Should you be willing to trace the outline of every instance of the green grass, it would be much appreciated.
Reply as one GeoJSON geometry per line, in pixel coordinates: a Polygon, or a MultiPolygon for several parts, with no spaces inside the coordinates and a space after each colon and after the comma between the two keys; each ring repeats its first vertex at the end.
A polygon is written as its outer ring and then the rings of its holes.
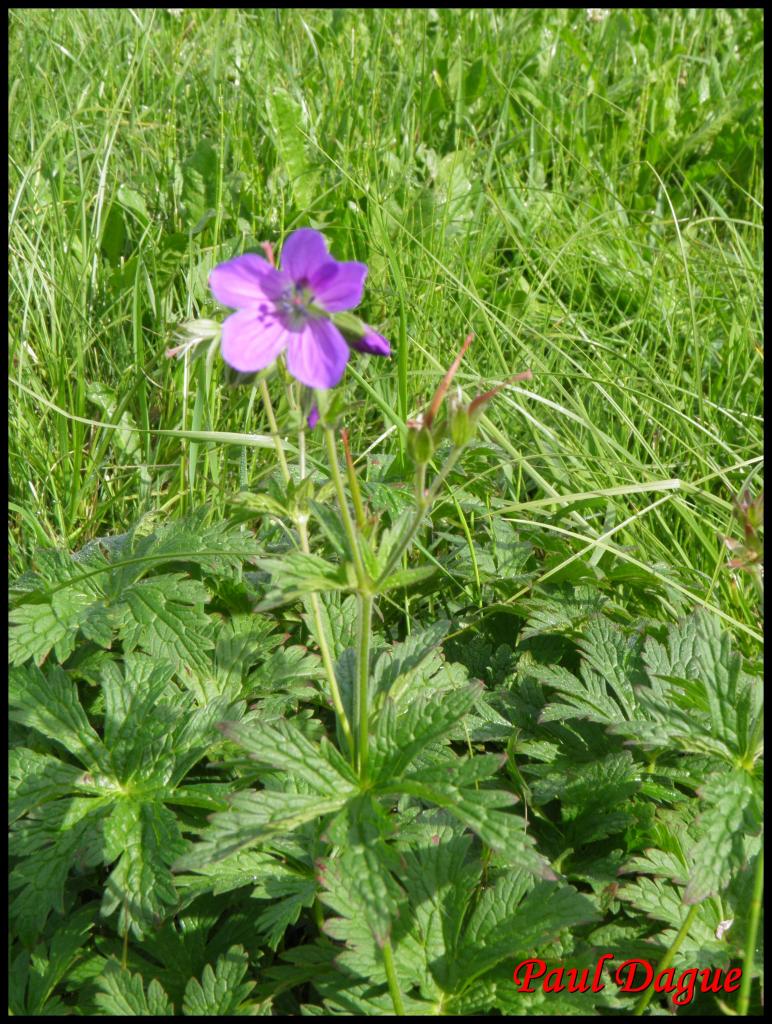
{"type": "MultiPolygon", "coordinates": [[[[361,454],[388,430],[370,454],[403,456],[404,422],[421,408],[467,332],[477,335],[457,378],[470,396],[530,366],[534,381],[508,389],[489,408],[484,431],[499,453],[472,463],[462,481],[467,492],[520,507],[510,517],[542,522],[545,534],[567,531],[576,560],[598,564],[610,544],[618,564],[647,568],[666,614],[697,602],[718,609],[746,642],[760,630],[760,609],[750,584],[729,574],[721,534],[741,535],[731,512],[734,495],[762,487],[762,15],[760,10],[631,10],[594,21],[582,10],[188,10],[177,16],[161,10],[15,10],[10,15],[10,219],[9,244],[11,568],[26,569],[36,546],[78,548],[93,537],[121,531],[147,511],[172,517],[207,501],[218,516],[243,476],[256,488],[274,456],[258,447],[191,440],[180,431],[266,432],[268,426],[252,389],[227,387],[220,360],[175,361],[164,358],[178,323],[195,316],[222,317],[205,284],[212,265],[306,224],[325,230],[336,257],[364,259],[371,269],[362,315],[392,340],[395,356],[388,365],[357,359],[346,378],[352,448],[361,454]],[[612,491],[584,505],[546,504],[544,498],[612,491]]],[[[461,502],[455,514],[460,537],[476,530],[461,502]]]]}

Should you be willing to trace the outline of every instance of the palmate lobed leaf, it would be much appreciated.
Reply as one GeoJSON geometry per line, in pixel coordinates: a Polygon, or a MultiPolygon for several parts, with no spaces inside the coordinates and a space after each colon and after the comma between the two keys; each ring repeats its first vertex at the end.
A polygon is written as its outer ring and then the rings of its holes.
{"type": "Polygon", "coordinates": [[[221,728],[225,735],[247,750],[254,759],[294,774],[303,779],[312,791],[323,797],[345,797],[354,792],[358,785],[358,780],[350,765],[337,749],[324,738],[320,744],[315,744],[290,722],[281,720],[271,725],[254,723],[224,723],[221,728]]]}
{"type": "Polygon", "coordinates": [[[494,887],[485,891],[467,925],[458,956],[464,984],[479,977],[505,958],[514,960],[517,955],[546,944],[563,929],[598,920],[598,912],[591,901],[571,887],[551,882],[541,882],[531,889],[524,878],[516,873],[503,876],[494,887]]]}
{"type": "Polygon", "coordinates": [[[146,994],[142,976],[121,969],[115,961],[108,961],[97,982],[101,990],[96,996],[96,1002],[106,1015],[121,1016],[174,1016],[174,1009],[165,991],[157,980],[150,980],[146,994]]]}
{"type": "Polygon", "coordinates": [[[118,859],[104,886],[102,909],[105,917],[119,909],[118,926],[120,932],[125,933],[129,928],[140,938],[150,923],[160,922],[177,898],[170,867],[186,847],[175,816],[160,802],[140,801],[124,798],[116,803],[110,815],[104,822],[104,859],[108,864],[118,859]]]}
{"type": "Polygon", "coordinates": [[[35,729],[48,739],[62,746],[88,768],[96,766],[106,758],[106,752],[101,740],[91,725],[80,703],[75,685],[65,672],[57,666],[50,666],[44,673],[34,666],[24,666],[12,670],[9,677],[9,700],[11,718],[35,729]]]}
{"type": "Polygon", "coordinates": [[[252,891],[250,896],[270,900],[269,904],[255,913],[254,926],[270,949],[275,951],[284,938],[285,933],[290,926],[296,924],[302,911],[312,906],[318,891],[317,879],[304,877],[291,872],[280,873],[280,866],[276,863],[275,873],[264,879],[252,891]]]}
{"type": "Polygon", "coordinates": [[[447,736],[459,720],[471,709],[481,692],[482,684],[424,696],[412,701],[402,714],[398,714],[396,704],[388,698],[379,716],[376,730],[371,742],[371,771],[374,781],[391,779],[402,774],[409,766],[417,754],[430,744],[447,736]]]}
{"type": "Polygon", "coordinates": [[[86,906],[57,922],[57,927],[49,942],[37,945],[32,954],[26,950],[19,952],[13,951],[9,975],[9,1011],[15,1016],[69,1015],[70,1009],[53,995],[54,990],[82,955],[94,923],[95,907],[86,906]]]}
{"type": "Polygon", "coordinates": [[[491,775],[501,764],[501,758],[474,758],[467,762],[469,767],[460,769],[459,784],[455,784],[451,773],[449,782],[447,768],[420,770],[382,785],[381,791],[404,794],[444,809],[457,820],[470,829],[495,853],[501,862],[526,869],[541,877],[554,877],[545,858],[536,852],[533,838],[526,833],[524,820],[518,815],[506,813],[499,808],[513,805],[517,799],[514,794],[499,790],[465,788],[464,782],[475,783],[479,778],[474,762],[484,761],[483,775],[491,775]],[[471,772],[465,780],[462,774],[471,772]]]}
{"type": "Polygon", "coordinates": [[[203,512],[147,531],[141,524],[119,538],[100,538],[73,556],[55,550],[36,554],[36,569],[11,590],[16,599],[10,615],[9,647],[11,664],[20,665],[30,658],[42,665],[53,648],[60,663],[72,653],[79,633],[103,647],[109,649],[117,633],[128,651],[138,646],[155,657],[161,657],[181,668],[190,663],[203,670],[212,644],[203,605],[210,598],[206,586],[182,572],[158,573],[166,564],[194,565],[214,579],[234,579],[240,576],[244,562],[261,551],[254,538],[225,522],[205,525],[203,512]]]}
{"type": "Polygon", "coordinates": [[[73,681],[60,667],[50,666],[44,671],[29,665],[13,670],[12,713],[55,745],[60,745],[81,762],[81,769],[53,757],[19,748],[12,759],[18,770],[31,772],[17,780],[11,852],[20,859],[11,877],[14,919],[25,937],[38,933],[51,910],[62,910],[65,885],[72,873],[103,864],[115,864],[104,889],[103,910],[107,916],[120,907],[119,926],[138,935],[164,915],[176,897],[169,865],[185,849],[174,814],[163,805],[165,800],[222,806],[220,793],[197,793],[195,786],[177,788],[192,765],[220,738],[214,724],[242,712],[219,698],[204,708],[190,709],[190,698],[172,686],[170,667],[139,654],[128,654],[122,668],[110,660],[103,665],[101,678],[104,703],[103,738],[99,737],[89,723],[73,681]]]}
{"type": "Polygon", "coordinates": [[[291,793],[268,790],[239,793],[230,799],[230,810],[212,816],[210,828],[204,832],[201,840],[187,853],[176,861],[175,870],[196,870],[214,860],[223,859],[246,847],[289,834],[303,825],[340,810],[346,802],[346,795],[323,797],[316,793],[291,793]]]}
{"type": "Polygon", "coordinates": [[[698,903],[710,896],[718,895],[728,882],[732,872],[745,864],[744,838],[760,829],[762,801],[759,784],[743,769],[713,774],[699,791],[703,808],[698,819],[702,835],[690,852],[691,869],[683,899],[686,904],[698,903]]]}
{"type": "Polygon", "coordinates": [[[633,687],[644,682],[643,664],[634,638],[632,647],[620,628],[602,616],[594,615],[583,629],[579,647],[583,657],[578,677],[562,666],[534,666],[530,673],[542,683],[557,691],[563,699],[563,703],[548,703],[541,713],[541,721],[560,721],[576,718],[583,718],[602,724],[611,725],[640,715],[639,705],[633,687]]]}
{"type": "Polygon", "coordinates": [[[645,643],[645,661],[650,687],[640,687],[636,695],[647,720],[639,719],[614,726],[612,730],[628,736],[647,747],[672,747],[695,753],[705,753],[718,756],[732,765],[753,763],[760,753],[761,689],[759,680],[743,672],[740,656],[733,652],[729,633],[723,632],[717,618],[701,610],[669,629],[667,648],[651,638],[645,643]]]}
{"type": "Polygon", "coordinates": [[[50,912],[65,913],[65,885],[73,869],[83,871],[100,863],[102,859],[101,829],[108,810],[107,802],[98,798],[71,798],[52,801],[31,811],[13,826],[9,843],[10,854],[19,860],[9,876],[9,889],[14,895],[11,902],[11,917],[18,934],[28,943],[40,934],[50,912]]]}
{"type": "Polygon", "coordinates": [[[343,814],[336,819],[333,836],[341,847],[340,853],[317,864],[318,878],[322,887],[320,899],[343,916],[326,921],[325,932],[335,938],[345,941],[349,935],[351,918],[363,926],[378,947],[382,948],[391,933],[393,921],[403,894],[391,871],[395,864],[394,854],[384,841],[382,816],[369,797],[365,796],[348,804],[343,814]]]}
{"type": "Polygon", "coordinates": [[[319,556],[295,551],[288,551],[280,556],[262,557],[257,560],[260,568],[271,574],[272,585],[257,607],[258,612],[269,609],[299,598],[303,595],[315,592],[343,591],[353,589],[354,582],[346,572],[346,563],[334,564],[319,556]]]}
{"type": "Polygon", "coordinates": [[[254,987],[255,982],[244,982],[243,979],[248,967],[248,957],[242,946],[234,946],[225,954],[218,958],[214,969],[208,964],[204,969],[200,983],[193,977],[189,982],[185,991],[182,1008],[185,1015],[194,1016],[224,1016],[248,1012],[242,1005],[254,987]]]}

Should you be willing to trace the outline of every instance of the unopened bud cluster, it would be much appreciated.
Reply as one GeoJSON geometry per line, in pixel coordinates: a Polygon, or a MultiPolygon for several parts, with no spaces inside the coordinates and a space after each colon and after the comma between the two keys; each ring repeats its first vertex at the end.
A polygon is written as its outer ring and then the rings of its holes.
{"type": "Polygon", "coordinates": [[[428,407],[416,420],[408,421],[408,454],[417,465],[426,465],[442,440],[447,437],[456,449],[460,449],[474,439],[479,421],[488,402],[507,384],[519,380],[532,379],[531,370],[521,373],[495,388],[475,398],[468,405],[464,401],[460,387],[448,399],[446,417],[439,422],[436,417],[445,395],[473,337],[470,333],[465,340],[459,353],[438,387],[428,407]]]}

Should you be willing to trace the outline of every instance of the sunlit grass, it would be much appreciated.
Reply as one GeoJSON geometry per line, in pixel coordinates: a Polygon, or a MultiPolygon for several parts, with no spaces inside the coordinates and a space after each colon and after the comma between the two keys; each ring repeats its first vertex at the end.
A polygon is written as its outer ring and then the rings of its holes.
{"type": "MultiPolygon", "coordinates": [[[[388,366],[358,358],[347,377],[352,445],[360,453],[386,431],[374,454],[403,456],[404,421],[421,407],[468,331],[477,335],[457,379],[470,396],[528,367],[535,379],[505,391],[488,410],[483,434],[498,446],[489,475],[463,481],[470,492],[511,503],[603,490],[601,506],[531,516],[574,535],[573,550],[599,563],[598,538],[615,529],[610,543],[734,622],[757,632],[760,616],[752,588],[728,574],[721,535],[735,532],[731,499],[745,487],[760,491],[762,334],[761,13],[747,10],[616,11],[595,22],[583,10],[183,11],[147,10],[12,11],[10,27],[10,230],[9,237],[11,566],[21,571],[38,545],[76,548],[94,536],[121,530],[151,508],[171,516],[207,501],[218,515],[243,478],[242,444],[199,440],[207,431],[262,434],[268,429],[251,389],[226,387],[219,360],[169,361],[163,356],[178,323],[193,316],[221,316],[205,285],[213,264],[306,223],[326,231],[339,258],[362,258],[371,268],[363,316],[391,339],[396,355],[388,366]],[[663,497],[644,490],[675,477],[685,485],[663,497]]],[[[271,456],[255,446],[246,448],[246,479],[257,481],[271,456]]]]}

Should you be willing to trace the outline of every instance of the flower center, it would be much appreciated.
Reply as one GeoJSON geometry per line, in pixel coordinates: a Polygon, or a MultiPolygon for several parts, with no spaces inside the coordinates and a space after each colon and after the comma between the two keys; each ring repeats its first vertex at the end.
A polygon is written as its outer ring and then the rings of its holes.
{"type": "Polygon", "coordinates": [[[310,318],[314,315],[311,306],[314,298],[313,294],[305,280],[300,280],[285,291],[277,302],[280,312],[289,322],[290,329],[301,329],[310,318]]]}

